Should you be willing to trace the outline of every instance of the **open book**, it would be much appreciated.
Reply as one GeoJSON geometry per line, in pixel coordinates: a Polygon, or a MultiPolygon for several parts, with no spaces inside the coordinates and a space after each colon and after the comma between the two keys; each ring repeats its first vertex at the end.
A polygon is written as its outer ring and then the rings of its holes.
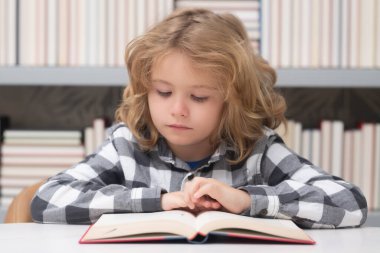
{"type": "Polygon", "coordinates": [[[150,213],[132,213],[104,214],[99,218],[97,222],[90,226],[79,242],[84,243],[128,242],[155,241],[175,239],[186,239],[191,242],[203,242],[207,240],[208,235],[272,241],[294,243],[311,244],[315,243],[305,232],[289,220],[254,218],[217,211],[210,211],[201,213],[197,216],[185,211],[174,210],[169,211],[150,213]]]}

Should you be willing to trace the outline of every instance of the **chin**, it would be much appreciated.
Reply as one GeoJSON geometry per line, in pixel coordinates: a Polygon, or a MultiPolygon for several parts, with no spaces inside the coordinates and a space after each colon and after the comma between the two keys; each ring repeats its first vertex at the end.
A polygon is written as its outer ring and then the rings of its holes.
{"type": "Polygon", "coordinates": [[[172,144],[175,145],[183,146],[192,145],[196,143],[197,142],[193,137],[189,136],[164,136],[167,142],[172,144]]]}
{"type": "Polygon", "coordinates": [[[180,139],[178,138],[166,138],[167,142],[173,145],[184,146],[193,145],[194,143],[193,141],[180,139]]]}

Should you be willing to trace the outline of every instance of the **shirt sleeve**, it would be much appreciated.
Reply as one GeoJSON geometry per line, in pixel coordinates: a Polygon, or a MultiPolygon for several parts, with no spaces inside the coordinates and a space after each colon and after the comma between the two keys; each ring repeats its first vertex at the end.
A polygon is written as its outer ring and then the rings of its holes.
{"type": "Polygon", "coordinates": [[[63,223],[86,224],[95,222],[103,213],[110,212],[114,213],[119,212],[144,212],[161,211],[161,188],[150,188],[142,185],[131,187],[134,184],[125,182],[124,174],[120,164],[120,158],[114,145],[112,140],[109,138],[95,154],[89,156],[82,162],[67,170],[52,177],[44,184],[40,187],[32,201],[31,206],[32,219],[37,222],[50,223],[63,223]]]}
{"type": "Polygon", "coordinates": [[[246,215],[291,219],[297,224],[306,228],[326,228],[353,227],[362,225],[365,221],[367,217],[367,203],[365,198],[359,188],[347,182],[342,179],[329,174],[293,152],[283,144],[280,138],[273,137],[275,139],[266,149],[261,160],[260,169],[264,185],[249,185],[242,188],[251,195],[252,204],[246,215]]]}

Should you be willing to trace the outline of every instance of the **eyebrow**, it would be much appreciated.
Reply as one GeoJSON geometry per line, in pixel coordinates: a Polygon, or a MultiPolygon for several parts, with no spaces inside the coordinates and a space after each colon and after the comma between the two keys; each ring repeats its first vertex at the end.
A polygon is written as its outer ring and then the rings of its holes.
{"type": "MultiPolygon", "coordinates": [[[[216,87],[212,87],[208,85],[196,84],[197,85],[192,85],[191,88],[204,88],[212,90],[216,90],[217,89],[216,87]]],[[[152,82],[158,82],[163,83],[168,85],[173,86],[173,84],[167,81],[159,79],[153,79],[152,82]]]]}

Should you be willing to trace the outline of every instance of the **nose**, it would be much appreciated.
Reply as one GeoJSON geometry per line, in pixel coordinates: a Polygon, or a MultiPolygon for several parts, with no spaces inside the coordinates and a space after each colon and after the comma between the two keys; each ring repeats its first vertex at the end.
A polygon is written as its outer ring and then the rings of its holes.
{"type": "Polygon", "coordinates": [[[174,100],[172,105],[171,108],[171,115],[175,117],[187,117],[189,114],[189,109],[184,99],[180,97],[179,97],[174,100]]]}

